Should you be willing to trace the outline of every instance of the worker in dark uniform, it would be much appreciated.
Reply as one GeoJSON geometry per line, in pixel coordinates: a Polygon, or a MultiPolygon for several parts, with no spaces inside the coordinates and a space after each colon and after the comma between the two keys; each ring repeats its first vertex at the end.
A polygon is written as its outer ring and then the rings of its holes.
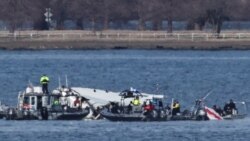
{"type": "Polygon", "coordinates": [[[230,99],[229,106],[231,110],[236,110],[236,106],[232,99],[230,99]]]}
{"type": "Polygon", "coordinates": [[[228,102],[226,103],[225,104],[224,109],[223,107],[224,113],[225,115],[229,115],[232,114],[232,111],[230,107],[228,102]]]}
{"type": "Polygon", "coordinates": [[[49,94],[48,88],[49,78],[48,76],[44,74],[40,79],[40,82],[42,86],[42,90],[44,94],[49,94]]]}
{"type": "Polygon", "coordinates": [[[231,111],[231,114],[237,114],[237,110],[236,105],[232,99],[230,99],[229,105],[228,105],[231,111]]]}

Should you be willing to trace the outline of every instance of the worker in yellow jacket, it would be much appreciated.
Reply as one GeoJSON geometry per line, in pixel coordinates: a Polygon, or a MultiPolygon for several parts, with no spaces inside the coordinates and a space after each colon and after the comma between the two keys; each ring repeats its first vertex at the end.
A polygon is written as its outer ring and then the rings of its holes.
{"type": "Polygon", "coordinates": [[[132,102],[133,105],[135,106],[139,106],[140,105],[140,101],[138,95],[132,102]]]}
{"type": "Polygon", "coordinates": [[[178,101],[176,100],[175,100],[172,106],[172,115],[177,115],[177,113],[180,113],[180,105],[178,101]]]}
{"type": "Polygon", "coordinates": [[[42,86],[42,90],[44,94],[49,94],[48,88],[49,78],[45,73],[40,79],[40,82],[42,86]]]}

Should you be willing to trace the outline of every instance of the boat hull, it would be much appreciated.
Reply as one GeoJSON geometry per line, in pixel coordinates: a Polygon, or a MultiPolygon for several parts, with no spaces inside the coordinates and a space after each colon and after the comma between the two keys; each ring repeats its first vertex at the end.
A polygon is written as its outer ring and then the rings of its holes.
{"type": "Polygon", "coordinates": [[[248,115],[244,114],[240,114],[236,115],[231,115],[223,116],[224,121],[225,120],[230,120],[239,119],[243,119],[248,115]]]}
{"type": "Polygon", "coordinates": [[[56,120],[81,120],[85,118],[89,113],[89,110],[83,110],[81,111],[72,113],[68,112],[58,113],[53,113],[55,112],[50,113],[50,115],[49,119],[56,120]]]}
{"type": "Polygon", "coordinates": [[[106,111],[108,110],[103,110],[102,112],[101,110],[101,115],[108,120],[113,121],[170,121],[187,120],[194,120],[196,119],[191,116],[185,115],[178,115],[174,116],[168,115],[168,116],[164,114],[159,114],[162,112],[157,112],[144,115],[146,114],[142,113],[136,113],[130,114],[120,113],[122,114],[117,113],[113,113],[106,111]]]}
{"type": "Polygon", "coordinates": [[[11,112],[7,112],[9,113],[5,116],[6,120],[81,120],[85,118],[89,113],[89,110],[83,110],[72,112],[60,112],[48,111],[47,115],[44,117],[41,113],[41,112],[36,111],[30,112],[18,111],[14,111],[14,109],[12,109],[11,112]]]}

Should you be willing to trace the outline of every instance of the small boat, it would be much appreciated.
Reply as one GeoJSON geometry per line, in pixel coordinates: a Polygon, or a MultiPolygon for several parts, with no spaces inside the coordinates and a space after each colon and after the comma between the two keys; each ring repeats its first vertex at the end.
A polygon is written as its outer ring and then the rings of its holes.
{"type": "Polygon", "coordinates": [[[234,104],[240,104],[242,105],[238,107],[244,107],[244,108],[239,110],[235,108],[236,109],[233,109],[229,107],[228,111],[222,110],[221,108],[217,108],[215,104],[213,107],[214,108],[210,108],[205,105],[203,100],[200,100],[196,101],[196,104],[193,110],[192,115],[195,115],[192,117],[196,117],[196,120],[226,120],[241,119],[245,118],[247,115],[247,108],[245,102],[234,102],[234,104]]]}
{"type": "Polygon", "coordinates": [[[17,108],[10,108],[7,110],[6,119],[9,120],[80,120],[84,118],[84,117],[88,115],[89,111],[88,109],[83,109],[80,107],[75,107],[71,105],[61,105],[60,100],[61,99],[65,99],[63,100],[71,99],[68,97],[80,97],[80,96],[72,94],[71,95],[65,94],[67,95],[61,95],[61,93],[52,93],[47,95],[47,94],[42,93],[42,91],[41,87],[34,87],[31,85],[29,86],[28,86],[24,92],[19,93],[18,98],[18,103],[17,108]]]}
{"type": "MultiPolygon", "coordinates": [[[[188,120],[193,120],[197,121],[206,120],[222,120],[241,119],[246,117],[248,115],[244,114],[240,114],[237,112],[233,112],[233,114],[221,115],[212,108],[207,107],[204,102],[204,99],[196,100],[195,103],[194,107],[189,111],[190,110],[185,110],[182,112],[175,115],[171,115],[175,112],[172,111],[174,110],[169,107],[165,107],[161,104],[158,104],[163,101],[163,98],[159,98],[159,97],[146,100],[147,104],[147,101],[152,101],[153,106],[154,110],[149,111],[145,110],[145,105],[148,105],[146,104],[144,102],[143,106],[138,107],[132,106],[134,108],[131,108],[131,105],[126,105],[124,101],[128,98],[132,98],[133,99],[136,97],[142,97],[139,99],[143,99],[141,94],[137,91],[131,91],[127,90],[120,93],[121,98],[121,102],[120,103],[116,102],[111,102],[105,109],[101,111],[101,115],[105,118],[111,121],[167,121],[188,120]]],[[[240,103],[244,104],[246,103],[242,102],[240,103]]],[[[172,102],[173,104],[173,99],[172,102]]]]}
{"type": "Polygon", "coordinates": [[[164,107],[163,103],[164,99],[164,95],[158,95],[149,99],[145,98],[139,91],[123,90],[120,94],[121,99],[119,103],[115,102],[110,102],[110,104],[106,106],[106,108],[101,111],[101,115],[105,118],[111,121],[159,121],[180,120],[190,120],[194,118],[190,115],[190,114],[186,112],[176,115],[171,115],[170,111],[172,110],[164,107]],[[128,102],[136,98],[138,98],[143,105],[137,106],[132,106],[131,104],[132,103],[128,102]],[[154,107],[153,110],[148,110],[144,107],[151,104],[154,107]],[[130,103],[128,105],[125,103],[130,103]]]}

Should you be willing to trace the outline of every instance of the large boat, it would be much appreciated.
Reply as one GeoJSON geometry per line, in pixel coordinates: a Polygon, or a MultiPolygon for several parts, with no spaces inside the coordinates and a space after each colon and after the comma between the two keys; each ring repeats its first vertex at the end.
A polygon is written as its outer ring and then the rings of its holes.
{"type": "Polygon", "coordinates": [[[78,95],[70,92],[71,91],[58,91],[59,93],[44,94],[42,91],[41,87],[35,87],[31,85],[29,86],[28,86],[24,92],[19,93],[18,97],[18,101],[17,108],[10,108],[7,110],[6,119],[9,120],[13,119],[14,120],[80,120],[82,119],[89,114],[89,110],[88,108],[84,109],[83,110],[79,104],[81,98],[82,97],[78,95]],[[77,99],[78,101],[78,105],[74,105],[75,104],[72,100],[73,97],[73,100],[77,99]]]}
{"type": "MultiPolygon", "coordinates": [[[[91,88],[73,87],[72,86],[72,90],[88,100],[85,104],[86,104],[86,106],[90,107],[90,114],[85,118],[96,119],[102,119],[102,117],[100,113],[103,108],[111,102],[117,103],[121,102],[121,99],[120,92],[115,92],[107,90],[95,89],[91,88]]],[[[141,101],[149,100],[155,98],[163,98],[163,95],[157,95],[145,93],[140,93],[141,95],[141,101]]],[[[133,98],[134,97],[125,97],[127,98],[123,100],[124,105],[128,105],[133,98]]],[[[129,88],[131,89],[125,90],[122,92],[125,93],[129,91],[138,91],[133,88],[129,88]]]]}

